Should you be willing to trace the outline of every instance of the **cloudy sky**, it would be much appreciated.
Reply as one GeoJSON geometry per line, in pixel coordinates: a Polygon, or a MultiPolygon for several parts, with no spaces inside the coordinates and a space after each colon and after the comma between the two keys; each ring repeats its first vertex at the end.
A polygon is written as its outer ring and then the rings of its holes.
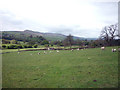
{"type": "Polygon", "coordinates": [[[102,29],[105,26],[117,23],[118,21],[118,0],[73,0],[0,0],[0,30],[5,31],[19,31],[30,30],[42,32],[60,33],[66,35],[71,34],[75,36],[85,37],[92,38],[96,38],[99,36],[102,29]]]}

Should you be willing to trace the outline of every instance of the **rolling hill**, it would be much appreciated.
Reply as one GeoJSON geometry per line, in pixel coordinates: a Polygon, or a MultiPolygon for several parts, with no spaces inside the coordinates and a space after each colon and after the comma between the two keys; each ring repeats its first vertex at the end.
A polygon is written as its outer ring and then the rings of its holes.
{"type": "MultiPolygon", "coordinates": [[[[11,36],[11,35],[15,37],[16,38],[20,38],[24,39],[24,38],[29,36],[32,35],[33,37],[40,36],[41,36],[48,40],[53,41],[60,40],[64,40],[66,37],[67,36],[62,34],[56,33],[44,33],[30,30],[26,30],[22,31],[0,31],[0,37],[4,35],[5,36],[6,35],[11,36]]],[[[74,39],[78,39],[85,40],[85,39],[90,40],[94,40],[97,38],[89,38],[77,37],[73,36],[74,39]]]]}

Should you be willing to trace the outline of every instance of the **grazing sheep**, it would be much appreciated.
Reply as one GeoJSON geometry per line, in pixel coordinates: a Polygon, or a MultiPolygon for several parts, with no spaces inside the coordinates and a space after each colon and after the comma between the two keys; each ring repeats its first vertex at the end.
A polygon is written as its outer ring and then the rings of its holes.
{"type": "Polygon", "coordinates": [[[73,51],[73,49],[70,50],[73,51]]]}
{"type": "Polygon", "coordinates": [[[115,52],[118,50],[114,49],[114,53],[115,52]]]}
{"type": "Polygon", "coordinates": [[[119,53],[120,52],[120,48],[118,48],[119,53]]]}
{"type": "Polygon", "coordinates": [[[88,57],[88,60],[92,59],[88,57]]]}
{"type": "Polygon", "coordinates": [[[57,49],[56,52],[59,52],[57,49]]]}
{"type": "Polygon", "coordinates": [[[47,49],[50,50],[50,48],[47,49]]]}
{"type": "Polygon", "coordinates": [[[20,54],[20,52],[17,53],[20,54]]]}
{"type": "Polygon", "coordinates": [[[41,52],[38,52],[38,56],[40,53],[41,52]]]}
{"type": "Polygon", "coordinates": [[[105,47],[101,47],[101,50],[105,50],[105,47]]]}
{"type": "Polygon", "coordinates": [[[30,55],[32,55],[31,53],[30,55]]]}
{"type": "Polygon", "coordinates": [[[44,54],[46,54],[48,53],[44,51],[44,54]]]}
{"type": "Polygon", "coordinates": [[[116,52],[116,49],[112,49],[112,52],[116,52]]]}
{"type": "Polygon", "coordinates": [[[76,49],[79,50],[79,49],[80,48],[76,49]]]}

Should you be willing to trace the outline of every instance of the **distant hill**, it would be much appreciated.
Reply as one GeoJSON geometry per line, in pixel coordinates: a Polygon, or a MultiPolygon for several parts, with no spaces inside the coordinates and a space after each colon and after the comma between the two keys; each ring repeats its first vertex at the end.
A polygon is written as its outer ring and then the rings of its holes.
{"type": "MultiPolygon", "coordinates": [[[[33,37],[40,36],[41,36],[48,40],[53,41],[60,40],[64,40],[66,37],[67,36],[62,34],[56,33],[44,33],[30,30],[25,30],[23,31],[2,31],[2,33],[0,30],[0,38],[1,36],[1,32],[2,34],[3,35],[7,35],[11,36],[12,34],[15,38],[19,38],[24,39],[24,38],[29,36],[32,35],[33,37]]],[[[78,39],[85,40],[85,39],[90,40],[96,40],[96,38],[86,38],[73,36],[74,39],[78,39]]]]}

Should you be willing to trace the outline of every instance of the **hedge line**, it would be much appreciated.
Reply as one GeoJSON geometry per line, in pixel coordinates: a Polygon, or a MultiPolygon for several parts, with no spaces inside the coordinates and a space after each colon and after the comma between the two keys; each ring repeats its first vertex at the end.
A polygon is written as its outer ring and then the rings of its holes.
{"type": "Polygon", "coordinates": [[[37,48],[39,46],[36,44],[32,46],[33,45],[14,45],[10,44],[12,45],[2,45],[2,48],[7,49],[16,49],[29,48],[37,48]]]}

